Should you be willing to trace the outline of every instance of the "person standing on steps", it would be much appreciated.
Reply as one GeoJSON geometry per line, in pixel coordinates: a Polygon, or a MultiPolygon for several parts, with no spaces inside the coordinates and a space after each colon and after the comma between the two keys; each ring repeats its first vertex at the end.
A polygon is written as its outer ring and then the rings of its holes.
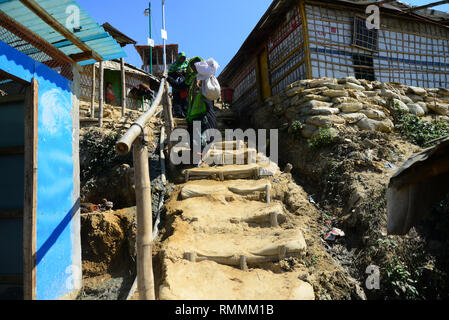
{"type": "Polygon", "coordinates": [[[185,82],[185,74],[189,63],[184,52],[181,52],[178,57],[175,63],[171,66],[169,70],[167,79],[168,83],[172,86],[173,104],[173,116],[177,118],[185,118],[188,107],[188,102],[187,100],[189,92],[189,88],[185,82]]]}
{"type": "Polygon", "coordinates": [[[168,72],[168,75],[173,75],[178,72],[185,73],[187,69],[189,62],[184,52],[180,52],[178,56],[176,62],[171,65],[168,72]]]}
{"type": "Polygon", "coordinates": [[[207,144],[213,143],[213,137],[210,138],[204,135],[205,131],[209,129],[217,129],[217,123],[215,114],[213,101],[209,100],[203,96],[201,91],[202,85],[201,80],[198,80],[198,72],[195,65],[203,60],[199,57],[190,58],[188,65],[185,78],[185,83],[189,86],[188,109],[186,116],[186,120],[188,125],[188,131],[190,135],[190,144],[193,154],[194,146],[201,151],[207,144]],[[194,127],[193,122],[197,120],[200,124],[200,132],[195,132],[196,136],[201,136],[201,141],[194,141],[194,127]]]}

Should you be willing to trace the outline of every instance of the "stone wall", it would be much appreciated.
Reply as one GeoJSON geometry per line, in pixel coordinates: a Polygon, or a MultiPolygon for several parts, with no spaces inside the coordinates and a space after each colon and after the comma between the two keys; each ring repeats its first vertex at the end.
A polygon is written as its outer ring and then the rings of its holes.
{"type": "Polygon", "coordinates": [[[328,127],[335,136],[343,129],[347,129],[357,131],[364,130],[384,132],[392,132],[394,128],[392,112],[395,107],[428,120],[440,120],[449,121],[449,90],[442,88],[433,88],[427,89],[394,83],[384,83],[376,81],[357,80],[353,76],[339,79],[324,78],[298,81],[287,86],[279,95],[269,98],[265,103],[272,109],[277,121],[281,127],[288,125],[297,120],[303,124],[301,134],[306,138],[311,138],[318,134],[320,128],[328,127]]]}

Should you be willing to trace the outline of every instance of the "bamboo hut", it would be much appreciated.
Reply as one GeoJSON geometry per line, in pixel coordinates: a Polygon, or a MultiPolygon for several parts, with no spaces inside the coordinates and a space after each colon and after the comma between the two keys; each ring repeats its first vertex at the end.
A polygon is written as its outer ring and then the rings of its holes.
{"type": "Polygon", "coordinates": [[[431,8],[440,2],[414,8],[397,1],[347,0],[332,1],[320,0],[301,0],[297,1],[275,0],[243,44],[237,53],[220,75],[219,79],[222,86],[233,89],[233,108],[240,109],[255,107],[267,98],[277,94],[288,85],[298,80],[324,77],[337,78],[352,76],[361,79],[403,83],[408,85],[431,88],[436,87],[449,88],[449,14],[431,8]],[[367,6],[376,4],[380,9],[380,29],[368,29],[366,21],[370,14],[366,13],[367,6]]]}

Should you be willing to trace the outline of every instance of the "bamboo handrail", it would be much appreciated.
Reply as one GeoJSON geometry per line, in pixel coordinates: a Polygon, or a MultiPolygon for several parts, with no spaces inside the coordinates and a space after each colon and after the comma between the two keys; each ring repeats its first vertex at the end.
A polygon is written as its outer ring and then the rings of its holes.
{"type": "MultiPolygon", "coordinates": [[[[157,107],[163,102],[164,108],[165,121],[170,121],[168,114],[171,110],[168,98],[168,88],[165,76],[163,77],[156,97],[148,111],[143,114],[130,128],[120,140],[116,143],[116,152],[121,155],[129,153],[133,147],[133,155],[137,216],[137,234],[136,238],[137,256],[137,278],[136,283],[140,300],[155,300],[155,294],[153,268],[152,263],[153,222],[152,215],[152,200],[147,143],[148,131],[147,122],[155,115],[157,107]],[[164,96],[164,101],[161,100],[164,96]]],[[[163,135],[163,129],[160,134],[163,135]]]]}
{"type": "Polygon", "coordinates": [[[146,124],[153,116],[156,110],[160,103],[164,93],[166,81],[164,77],[161,81],[157,96],[156,97],[148,111],[143,114],[136,122],[132,124],[130,128],[121,139],[117,142],[116,147],[116,152],[121,155],[127,155],[131,150],[132,145],[138,136],[142,134],[142,130],[146,124]]]}

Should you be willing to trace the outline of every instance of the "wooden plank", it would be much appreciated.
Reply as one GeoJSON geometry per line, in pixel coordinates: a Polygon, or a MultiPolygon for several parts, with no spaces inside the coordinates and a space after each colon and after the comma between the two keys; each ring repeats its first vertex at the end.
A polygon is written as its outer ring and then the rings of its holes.
{"type": "Polygon", "coordinates": [[[0,147],[0,156],[4,156],[19,155],[24,154],[24,146],[11,146],[9,147],[0,147]]]}
{"type": "Polygon", "coordinates": [[[0,275],[0,284],[4,284],[17,285],[19,286],[23,284],[23,276],[21,275],[0,275]]]}
{"type": "MultiPolygon", "coordinates": [[[[99,118],[80,118],[80,123],[97,123],[99,122],[99,118]]],[[[115,120],[109,119],[103,119],[103,123],[109,123],[114,121],[115,120]]]]}
{"type": "Polygon", "coordinates": [[[92,56],[92,52],[80,52],[82,53],[73,54],[69,56],[73,61],[77,62],[89,60],[93,58],[92,56]]]}
{"type": "Polygon", "coordinates": [[[23,210],[10,210],[0,209],[0,219],[14,219],[23,218],[23,210]]]}
{"type": "Polygon", "coordinates": [[[23,280],[24,288],[24,296],[25,300],[36,300],[36,243],[37,239],[36,232],[37,200],[37,156],[38,134],[38,82],[33,78],[30,85],[27,90],[25,105],[25,150],[24,154],[25,160],[24,185],[25,186],[24,195],[23,232],[23,250],[24,276],[23,280]]]}
{"type": "MultiPolygon", "coordinates": [[[[80,123],[98,123],[99,121],[99,119],[97,118],[80,118],[80,123]]],[[[103,122],[109,123],[114,121],[115,120],[109,119],[103,119],[103,122]]]]}
{"type": "Polygon", "coordinates": [[[391,3],[396,1],[398,0],[383,0],[385,1],[380,0],[378,1],[374,1],[370,3],[367,3],[366,6],[372,5],[376,5],[381,6],[385,4],[391,3]]]}
{"type": "Polygon", "coordinates": [[[21,3],[28,8],[39,17],[47,24],[84,52],[91,52],[93,58],[97,61],[103,61],[102,57],[98,53],[83,42],[71,32],[63,25],[36,2],[35,0],[20,0],[21,3]]]}
{"type": "Polygon", "coordinates": [[[260,102],[264,101],[272,95],[271,88],[270,80],[270,76],[268,62],[268,51],[266,47],[257,58],[258,68],[259,77],[257,77],[260,82],[259,86],[260,90],[259,95],[260,102]]]}

